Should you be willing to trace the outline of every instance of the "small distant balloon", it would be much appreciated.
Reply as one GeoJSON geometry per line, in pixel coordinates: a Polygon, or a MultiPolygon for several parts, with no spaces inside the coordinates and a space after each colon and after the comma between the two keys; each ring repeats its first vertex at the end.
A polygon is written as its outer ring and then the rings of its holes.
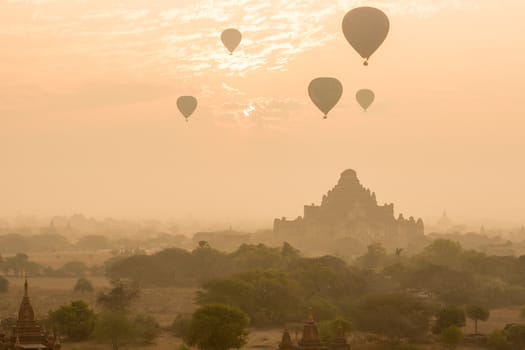
{"type": "Polygon", "coordinates": [[[238,30],[233,28],[229,28],[225,30],[224,30],[221,35],[221,40],[224,46],[230,51],[230,55],[231,55],[241,42],[242,36],[241,32],[238,30]]]}
{"type": "Polygon", "coordinates": [[[182,115],[186,118],[186,122],[188,119],[193,113],[196,109],[198,103],[196,98],[192,96],[180,96],[177,100],[177,106],[182,115]]]}
{"type": "Polygon", "coordinates": [[[338,102],[342,96],[343,88],[342,84],[336,78],[326,77],[321,77],[312,80],[308,87],[308,92],[310,97],[312,101],[324,114],[324,119],[326,119],[329,112],[338,102]]]}
{"type": "Polygon", "coordinates": [[[379,48],[386,38],[388,34],[390,25],[387,15],[379,9],[372,7],[359,7],[349,11],[343,18],[342,27],[343,32],[346,39],[353,48],[359,53],[361,57],[365,59],[364,64],[366,66],[371,55],[379,48]]]}
{"type": "Polygon", "coordinates": [[[375,95],[373,91],[368,89],[360,89],[356,94],[356,99],[362,108],[366,111],[370,106],[373,102],[375,98],[375,95]]]}

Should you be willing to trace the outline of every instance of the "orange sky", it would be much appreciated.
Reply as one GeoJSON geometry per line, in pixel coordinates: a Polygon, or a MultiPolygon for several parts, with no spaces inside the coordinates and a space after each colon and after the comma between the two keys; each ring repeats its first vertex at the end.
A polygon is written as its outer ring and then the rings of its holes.
{"type": "Polygon", "coordinates": [[[523,1],[469,0],[298,1],[284,0],[173,1],[111,0],[0,0],[0,215],[9,216],[22,212],[44,216],[82,213],[92,216],[155,218],[200,217],[233,221],[253,221],[270,226],[274,216],[301,216],[303,203],[319,202],[322,195],[335,184],[341,171],[354,168],[364,185],[376,191],[379,202],[395,202],[397,213],[433,218],[446,208],[452,217],[476,219],[491,218],[518,223],[525,222],[525,136],[525,105],[522,95],[525,90],[525,26],[523,1]],[[344,38],[339,26],[346,11],[361,4],[378,6],[390,16],[391,32],[366,69],[344,38]],[[345,85],[342,100],[325,121],[307,97],[308,82],[319,76],[335,76],[345,85]],[[235,26],[243,32],[243,42],[232,57],[219,41],[221,30],[235,26]],[[191,94],[199,99],[198,109],[187,124],[175,108],[177,96],[191,94]],[[353,98],[359,88],[374,89],[377,100],[367,113],[361,112],[353,98]],[[250,106],[256,108],[247,116],[242,112],[250,106]]]}

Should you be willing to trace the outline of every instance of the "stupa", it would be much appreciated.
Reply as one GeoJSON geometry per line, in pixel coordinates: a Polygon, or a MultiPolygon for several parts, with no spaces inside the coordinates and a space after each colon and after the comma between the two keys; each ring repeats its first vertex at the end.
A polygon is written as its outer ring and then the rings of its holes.
{"type": "Polygon", "coordinates": [[[47,336],[38,322],[35,317],[35,314],[28,295],[28,287],[27,276],[24,285],[24,293],[18,314],[18,320],[12,330],[11,335],[8,339],[4,339],[4,348],[7,350],[37,349],[38,350],[59,350],[61,346],[58,336],[55,334],[51,336],[47,336]]]}

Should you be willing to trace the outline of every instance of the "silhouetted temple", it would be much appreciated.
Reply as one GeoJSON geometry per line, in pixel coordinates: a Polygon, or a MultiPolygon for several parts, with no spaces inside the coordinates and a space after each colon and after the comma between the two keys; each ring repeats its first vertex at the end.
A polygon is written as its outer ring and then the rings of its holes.
{"type": "Polygon", "coordinates": [[[370,243],[379,242],[390,248],[406,247],[424,236],[424,225],[421,219],[416,220],[412,217],[405,219],[401,213],[397,219],[394,216],[394,208],[393,204],[378,205],[375,194],[361,185],[354,170],[349,169],[343,172],[336,186],[324,196],[320,205],[304,205],[304,215],[294,220],[288,220],[284,218],[274,220],[274,235],[301,249],[316,247],[326,251],[327,249],[347,246],[355,248],[359,247],[361,253],[370,243]]]}
{"type": "Polygon", "coordinates": [[[295,349],[295,346],[294,346],[289,332],[286,328],[285,331],[283,333],[282,339],[280,344],[279,345],[279,350],[291,350],[295,349]]]}
{"type": "Polygon", "coordinates": [[[326,350],[328,347],[323,346],[320,339],[318,329],[311,311],[310,312],[308,318],[303,327],[302,337],[298,343],[297,349],[306,350],[326,350]]]}
{"type": "Polygon", "coordinates": [[[350,350],[350,346],[348,344],[342,327],[338,328],[335,339],[332,342],[329,347],[322,344],[319,334],[318,329],[313,316],[310,311],[308,318],[304,324],[301,338],[296,345],[294,344],[287,329],[283,333],[282,339],[278,349],[283,350],[350,350]]]}
{"type": "Polygon", "coordinates": [[[350,350],[350,346],[347,342],[343,326],[339,325],[336,330],[335,338],[333,340],[330,345],[331,350],[350,350]]]}
{"type": "Polygon", "coordinates": [[[0,337],[0,349],[5,350],[39,349],[44,350],[59,350],[61,347],[59,339],[56,335],[51,336],[47,336],[35,318],[35,314],[30,302],[28,294],[28,284],[26,279],[24,286],[24,295],[19,310],[17,323],[13,328],[10,337],[0,337]]]}

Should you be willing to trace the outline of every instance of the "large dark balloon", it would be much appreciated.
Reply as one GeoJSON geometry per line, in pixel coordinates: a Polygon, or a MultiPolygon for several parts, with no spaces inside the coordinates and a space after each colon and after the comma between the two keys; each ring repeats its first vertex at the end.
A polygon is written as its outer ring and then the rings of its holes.
{"type": "Polygon", "coordinates": [[[221,40],[226,48],[230,51],[231,55],[236,48],[237,48],[241,41],[242,37],[242,35],[239,30],[233,28],[229,28],[229,29],[224,30],[221,35],[221,40]]]}
{"type": "Polygon", "coordinates": [[[376,8],[370,7],[359,7],[348,12],[344,17],[342,24],[342,28],[345,38],[349,43],[365,60],[364,64],[368,66],[368,61],[370,57],[381,45],[387,37],[389,30],[389,20],[385,13],[376,8]]]}
{"type": "Polygon", "coordinates": [[[366,111],[368,108],[373,102],[375,98],[375,95],[373,91],[368,89],[360,89],[356,94],[356,99],[362,108],[366,111]]]}
{"type": "Polygon", "coordinates": [[[308,92],[310,97],[312,101],[324,114],[325,120],[329,111],[337,104],[340,99],[342,95],[343,87],[339,80],[334,78],[326,77],[321,77],[315,79],[311,81],[308,88],[308,92]]]}
{"type": "Polygon", "coordinates": [[[180,96],[177,100],[177,106],[179,110],[186,119],[187,120],[192,114],[195,110],[197,106],[197,100],[195,97],[191,96],[180,96]]]}

